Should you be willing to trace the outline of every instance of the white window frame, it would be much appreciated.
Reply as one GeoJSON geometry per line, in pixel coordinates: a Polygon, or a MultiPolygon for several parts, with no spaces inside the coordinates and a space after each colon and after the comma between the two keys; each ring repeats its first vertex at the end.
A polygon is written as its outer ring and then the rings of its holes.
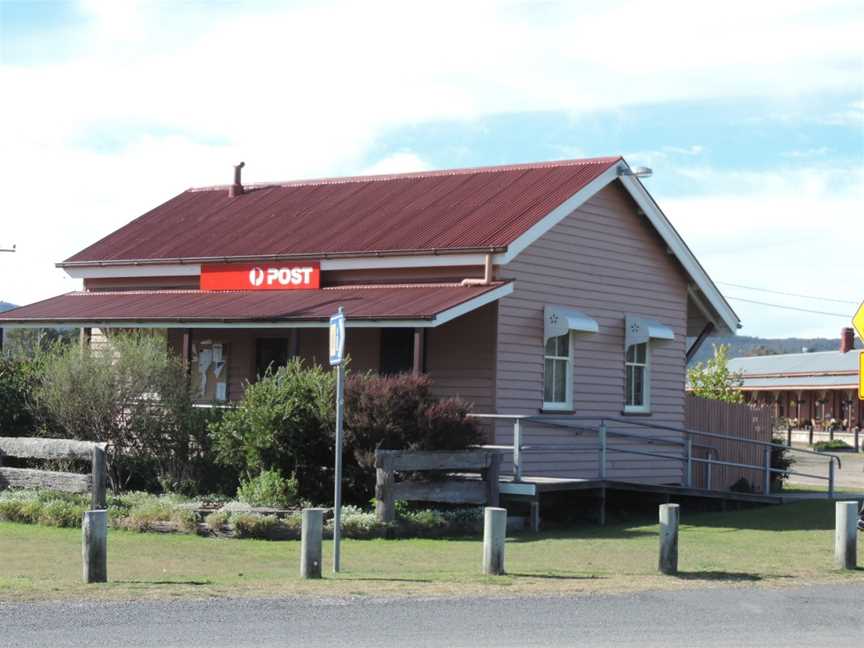
{"type": "Polygon", "coordinates": [[[650,414],[651,412],[651,346],[650,340],[640,344],[645,344],[645,363],[631,362],[627,358],[630,346],[625,350],[624,359],[624,413],[643,414],[650,414]],[[644,371],[642,401],[643,405],[633,405],[627,404],[629,399],[629,391],[627,381],[627,366],[637,366],[644,367],[644,371]]]}
{"type": "Polygon", "coordinates": [[[543,411],[571,411],[573,408],[573,332],[569,331],[563,335],[568,337],[568,356],[551,356],[546,354],[546,347],[544,341],[543,356],[543,395],[544,399],[543,404],[543,411]],[[546,359],[561,360],[566,361],[565,392],[566,401],[560,402],[549,402],[545,401],[547,373],[546,372],[546,359]]]}

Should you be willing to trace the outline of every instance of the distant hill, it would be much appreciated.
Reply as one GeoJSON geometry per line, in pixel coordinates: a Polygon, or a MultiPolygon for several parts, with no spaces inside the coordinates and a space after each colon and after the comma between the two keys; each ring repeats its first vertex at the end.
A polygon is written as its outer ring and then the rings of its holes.
{"type": "Polygon", "coordinates": [[[0,312],[2,312],[16,308],[16,305],[7,302],[1,301],[0,302],[0,312]]]}
{"type": "MultiPolygon", "coordinates": [[[[774,354],[801,353],[804,348],[811,352],[839,350],[840,342],[839,338],[834,339],[818,338],[785,338],[777,339],[742,336],[735,336],[731,337],[712,337],[706,340],[698,352],[691,361],[690,365],[704,361],[713,356],[713,345],[725,344],[729,346],[729,358],[774,354]]],[[[855,339],[856,348],[862,348],[861,340],[855,339]]],[[[693,343],[691,338],[687,344],[693,343]]]]}

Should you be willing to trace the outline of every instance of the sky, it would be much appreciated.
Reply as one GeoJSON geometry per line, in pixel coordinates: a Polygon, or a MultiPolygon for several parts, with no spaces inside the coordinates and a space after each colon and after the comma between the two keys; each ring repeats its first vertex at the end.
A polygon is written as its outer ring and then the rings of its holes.
{"type": "Polygon", "coordinates": [[[836,337],[864,298],[864,4],[854,1],[598,2],[484,1],[388,2],[157,1],[83,0],[79,2],[0,0],[0,248],[17,245],[15,254],[0,253],[0,299],[22,305],[81,287],[54,265],[188,187],[229,183],[233,164],[245,160],[244,182],[514,163],[622,154],[630,164],[651,166],[655,174],[643,182],[743,320],[742,334],[769,337],[836,337]]]}

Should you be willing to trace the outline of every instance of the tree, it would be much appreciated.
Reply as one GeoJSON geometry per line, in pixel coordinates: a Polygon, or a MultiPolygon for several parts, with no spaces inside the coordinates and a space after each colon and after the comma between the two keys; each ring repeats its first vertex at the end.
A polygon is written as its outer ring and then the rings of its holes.
{"type": "Polygon", "coordinates": [[[147,467],[155,473],[164,488],[175,489],[189,478],[196,454],[207,450],[209,442],[206,432],[207,422],[193,409],[194,393],[180,360],[168,352],[164,337],[151,333],[134,333],[112,336],[106,348],[81,350],[75,345],[56,349],[46,359],[41,379],[34,389],[34,399],[62,428],[68,437],[108,443],[107,462],[109,480],[115,492],[127,487],[132,477],[147,467]]]}
{"type": "Polygon", "coordinates": [[[27,358],[32,359],[36,358],[41,354],[50,351],[58,345],[66,345],[76,342],[80,334],[80,329],[74,328],[53,328],[25,329],[12,329],[4,331],[3,350],[5,354],[17,358],[27,358]]]}
{"type": "Polygon", "coordinates": [[[744,403],[743,395],[740,389],[743,383],[740,373],[732,372],[728,369],[728,345],[714,345],[714,357],[703,363],[699,363],[687,371],[687,375],[693,395],[708,399],[724,401],[732,403],[744,403]]]}
{"type": "Polygon", "coordinates": [[[770,348],[763,344],[761,344],[754,347],[747,353],[747,357],[767,356],[774,355],[778,355],[781,353],[775,349],[770,348]]]}
{"type": "Polygon", "coordinates": [[[34,436],[36,429],[36,422],[31,409],[28,405],[31,391],[35,381],[33,362],[22,358],[15,358],[5,355],[0,355],[0,435],[7,436],[34,436]]]}

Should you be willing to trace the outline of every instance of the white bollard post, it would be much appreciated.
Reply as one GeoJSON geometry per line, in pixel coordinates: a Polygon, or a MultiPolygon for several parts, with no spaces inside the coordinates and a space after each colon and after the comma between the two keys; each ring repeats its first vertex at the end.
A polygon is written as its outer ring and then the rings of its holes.
{"type": "Polygon", "coordinates": [[[93,510],[84,512],[82,526],[82,541],[83,579],[85,583],[107,582],[107,510],[93,510]]]}
{"type": "Polygon", "coordinates": [[[301,551],[300,572],[301,578],[313,579],[321,578],[322,570],[321,565],[322,559],[323,509],[319,508],[310,508],[302,510],[301,544],[301,551]]]}
{"type": "Polygon", "coordinates": [[[835,503],[835,563],[838,568],[853,570],[857,568],[857,537],[858,505],[857,501],[841,501],[835,503]]]}
{"type": "Polygon", "coordinates": [[[507,519],[507,512],[505,508],[486,507],[484,511],[483,571],[486,575],[500,575],[505,573],[504,564],[504,555],[507,519]]]}
{"type": "Polygon", "coordinates": [[[659,506],[659,540],[660,544],[659,559],[659,572],[666,574],[676,574],[678,569],[678,542],[679,504],[664,504],[659,506]]]}

